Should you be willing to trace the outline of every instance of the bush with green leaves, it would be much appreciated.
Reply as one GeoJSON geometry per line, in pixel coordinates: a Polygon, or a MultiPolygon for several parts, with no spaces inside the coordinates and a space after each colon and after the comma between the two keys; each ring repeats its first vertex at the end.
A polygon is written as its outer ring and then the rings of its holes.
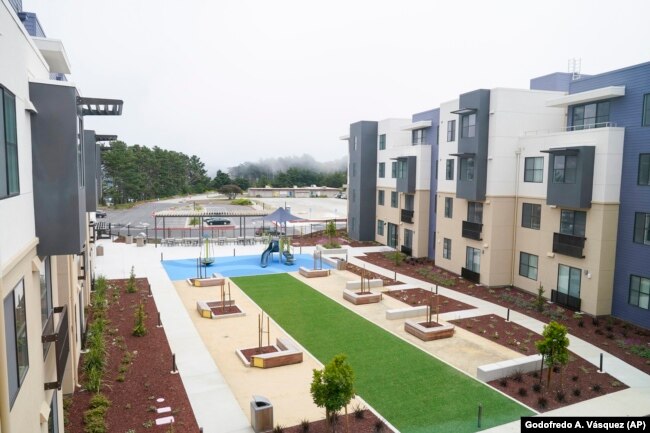
{"type": "Polygon", "coordinates": [[[344,354],[338,354],[321,370],[313,369],[313,378],[310,389],[314,403],[320,407],[324,407],[326,411],[326,418],[328,422],[332,427],[332,432],[334,433],[335,426],[332,420],[333,415],[348,404],[355,394],[354,385],[354,373],[344,354]]]}
{"type": "Polygon", "coordinates": [[[136,278],[134,268],[132,265],[129,278],[127,284],[126,292],[129,293],[134,293],[137,291],[136,284],[136,278]]]}
{"type": "Polygon", "coordinates": [[[253,205],[253,202],[251,200],[244,198],[239,198],[241,199],[236,199],[231,201],[231,204],[234,205],[245,206],[249,206],[253,205]]]}
{"type": "Polygon", "coordinates": [[[144,323],[147,317],[147,316],[144,310],[144,305],[141,301],[138,306],[134,315],[135,319],[135,324],[132,333],[132,335],[139,337],[146,335],[148,331],[144,323]]]}
{"type": "Polygon", "coordinates": [[[537,349],[544,357],[544,362],[548,368],[548,377],[547,384],[550,384],[551,372],[555,367],[566,365],[569,360],[569,340],[567,336],[567,328],[563,325],[554,321],[552,321],[544,326],[542,335],[543,339],[535,342],[537,349]]]}

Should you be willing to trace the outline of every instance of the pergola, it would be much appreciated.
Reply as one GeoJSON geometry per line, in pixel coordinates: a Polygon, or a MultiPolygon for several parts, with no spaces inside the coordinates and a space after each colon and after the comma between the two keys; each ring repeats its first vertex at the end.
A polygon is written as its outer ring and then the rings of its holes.
{"type": "MultiPolygon", "coordinates": [[[[158,227],[158,218],[162,219],[163,238],[166,238],[166,218],[199,218],[199,223],[200,237],[203,238],[204,230],[204,219],[214,217],[239,218],[239,228],[241,236],[246,237],[246,218],[255,217],[263,217],[268,215],[269,212],[245,209],[234,211],[173,211],[167,210],[154,213],[154,219],[155,233],[157,233],[158,227]]],[[[223,226],[219,228],[223,229],[223,226]]]]}

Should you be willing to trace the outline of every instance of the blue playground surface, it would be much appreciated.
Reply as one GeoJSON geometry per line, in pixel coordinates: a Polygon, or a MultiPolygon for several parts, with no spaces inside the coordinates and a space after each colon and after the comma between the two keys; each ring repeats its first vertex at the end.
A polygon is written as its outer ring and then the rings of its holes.
{"type": "MultiPolygon", "coordinates": [[[[215,262],[211,265],[207,266],[207,275],[210,276],[214,273],[218,273],[226,277],[233,277],[276,274],[280,273],[297,272],[302,265],[308,269],[313,269],[314,263],[312,255],[308,254],[298,254],[294,255],[294,265],[288,265],[278,262],[278,254],[274,253],[272,258],[269,258],[268,265],[265,269],[260,266],[261,254],[255,255],[237,256],[215,257],[215,262]]],[[[197,258],[192,259],[170,260],[164,260],[162,263],[169,277],[173,281],[197,277],[197,258]]],[[[322,262],[322,269],[331,269],[331,266],[324,262],[322,262]]]]}

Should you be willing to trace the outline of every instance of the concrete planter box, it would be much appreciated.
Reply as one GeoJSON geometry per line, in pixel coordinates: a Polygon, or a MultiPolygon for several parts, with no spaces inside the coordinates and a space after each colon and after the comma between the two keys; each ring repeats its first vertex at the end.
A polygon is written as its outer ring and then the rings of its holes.
{"type": "MultiPolygon", "coordinates": [[[[360,290],[361,288],[361,281],[359,280],[355,280],[353,281],[348,281],[347,280],[345,289],[354,291],[356,290],[360,290]]],[[[383,287],[383,280],[379,279],[371,279],[367,281],[367,286],[365,287],[374,288],[379,288],[383,287]]]]}
{"type": "Polygon", "coordinates": [[[317,245],[316,248],[317,250],[322,252],[323,255],[332,255],[343,254],[347,254],[348,251],[347,248],[342,247],[340,248],[326,248],[321,245],[317,245]]]}
{"type": "Polygon", "coordinates": [[[427,312],[427,305],[423,305],[425,306],[409,307],[394,309],[390,309],[386,311],[386,319],[391,320],[412,318],[425,316],[427,312]]]}
{"type": "Polygon", "coordinates": [[[542,361],[542,356],[539,354],[525,357],[502,361],[496,363],[480,366],[477,369],[477,378],[485,382],[499,379],[510,376],[517,372],[527,373],[540,370],[542,361]]]}
{"type": "Polygon", "coordinates": [[[423,341],[430,341],[445,338],[449,338],[453,336],[455,326],[450,324],[445,324],[440,326],[428,328],[415,321],[407,320],[404,328],[406,332],[417,337],[418,338],[423,341]]]}
{"type": "Polygon", "coordinates": [[[343,294],[343,298],[348,301],[356,305],[360,305],[380,302],[382,298],[382,293],[367,292],[363,294],[360,294],[352,290],[344,289],[343,294]]]}

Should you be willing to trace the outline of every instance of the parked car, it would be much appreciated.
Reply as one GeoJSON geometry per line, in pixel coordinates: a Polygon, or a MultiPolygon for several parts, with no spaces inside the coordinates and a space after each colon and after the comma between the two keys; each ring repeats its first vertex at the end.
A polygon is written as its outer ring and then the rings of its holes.
{"type": "Polygon", "coordinates": [[[95,213],[97,218],[106,218],[107,214],[105,211],[101,210],[97,210],[95,213]]]}
{"type": "Polygon", "coordinates": [[[212,218],[207,218],[204,220],[205,224],[210,225],[230,225],[231,223],[232,222],[228,219],[219,217],[210,217],[212,218]]]}

